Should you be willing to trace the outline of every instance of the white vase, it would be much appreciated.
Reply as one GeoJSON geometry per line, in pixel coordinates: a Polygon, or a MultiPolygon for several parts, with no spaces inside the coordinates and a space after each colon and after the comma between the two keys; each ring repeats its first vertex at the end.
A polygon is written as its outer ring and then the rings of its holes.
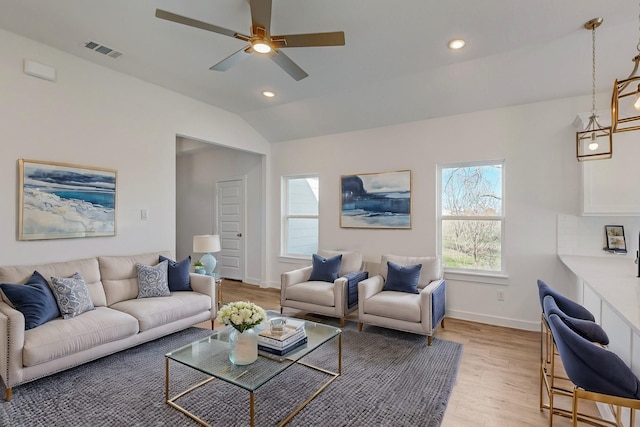
{"type": "Polygon", "coordinates": [[[256,361],[258,357],[258,334],[252,329],[248,329],[241,333],[234,328],[229,337],[229,358],[232,363],[236,365],[247,365],[256,361]]]}

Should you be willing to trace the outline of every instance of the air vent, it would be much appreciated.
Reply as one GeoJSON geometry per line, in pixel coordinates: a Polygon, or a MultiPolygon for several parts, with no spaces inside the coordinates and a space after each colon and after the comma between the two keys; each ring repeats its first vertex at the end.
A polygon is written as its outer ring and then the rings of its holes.
{"type": "Polygon", "coordinates": [[[122,53],[103,45],[93,41],[89,41],[84,44],[85,47],[94,51],[110,57],[115,58],[121,57],[122,53]]]}

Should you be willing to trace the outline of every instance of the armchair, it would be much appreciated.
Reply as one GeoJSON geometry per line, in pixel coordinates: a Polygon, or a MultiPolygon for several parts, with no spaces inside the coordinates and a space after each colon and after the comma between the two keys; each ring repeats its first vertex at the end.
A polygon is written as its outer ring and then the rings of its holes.
{"type": "Polygon", "coordinates": [[[320,314],[340,318],[340,326],[344,326],[344,317],[357,309],[357,281],[368,278],[368,273],[361,271],[363,266],[362,256],[360,252],[340,251],[319,250],[318,255],[328,258],[343,254],[337,279],[332,282],[310,280],[313,267],[309,266],[281,274],[281,314],[285,307],[294,308],[307,312],[320,314]]]}
{"type": "Polygon", "coordinates": [[[428,336],[427,344],[431,346],[432,336],[439,323],[444,327],[445,305],[445,292],[446,284],[443,278],[440,258],[436,257],[409,257],[386,254],[381,256],[381,263],[379,267],[379,274],[358,283],[359,330],[361,331],[364,323],[428,336]],[[385,290],[389,270],[388,261],[399,266],[422,265],[417,285],[416,293],[405,292],[394,290],[385,290]]]}

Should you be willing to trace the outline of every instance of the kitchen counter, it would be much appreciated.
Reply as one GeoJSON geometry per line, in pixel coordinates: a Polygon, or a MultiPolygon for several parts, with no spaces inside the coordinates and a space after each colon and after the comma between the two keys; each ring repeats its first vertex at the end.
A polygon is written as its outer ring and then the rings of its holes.
{"type": "Polygon", "coordinates": [[[637,273],[637,267],[632,256],[613,255],[600,257],[590,256],[559,255],[560,259],[577,277],[583,281],[627,323],[634,329],[635,333],[640,334],[640,278],[636,277],[637,273]]]}
{"type": "MultiPolygon", "coordinates": [[[[582,303],[588,310],[592,312],[609,337],[610,341],[608,348],[619,356],[632,370],[640,378],[640,280],[637,276],[637,267],[634,262],[634,258],[628,255],[590,256],[559,255],[560,259],[570,270],[575,275],[577,290],[579,295],[578,302],[582,303]]],[[[640,418],[636,424],[640,425],[640,418]]]]}

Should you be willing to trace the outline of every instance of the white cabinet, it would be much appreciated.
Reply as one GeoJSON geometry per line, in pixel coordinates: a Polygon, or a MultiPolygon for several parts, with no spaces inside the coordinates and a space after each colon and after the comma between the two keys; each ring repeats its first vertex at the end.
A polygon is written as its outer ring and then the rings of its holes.
{"type": "Polygon", "coordinates": [[[582,185],[582,214],[587,215],[640,215],[640,131],[619,133],[613,135],[613,158],[604,160],[586,161],[581,163],[582,185]]]}

